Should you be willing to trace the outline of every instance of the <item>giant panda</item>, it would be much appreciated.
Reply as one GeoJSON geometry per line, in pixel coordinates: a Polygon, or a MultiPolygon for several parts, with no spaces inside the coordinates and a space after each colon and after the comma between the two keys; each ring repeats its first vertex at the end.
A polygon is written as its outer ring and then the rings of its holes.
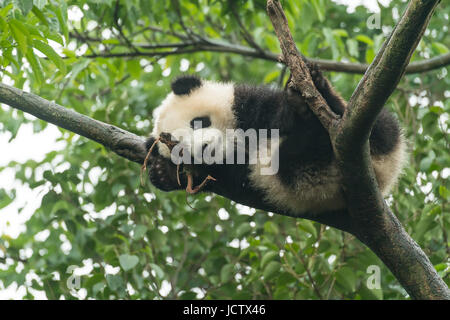
{"type": "MultiPolygon", "coordinates": [[[[252,152],[256,153],[256,162],[250,163],[229,164],[219,161],[197,164],[193,162],[184,164],[197,184],[202,184],[203,190],[212,191],[248,205],[292,216],[298,216],[345,209],[346,205],[341,185],[341,177],[334,156],[328,133],[308,107],[301,94],[290,89],[280,89],[264,86],[207,81],[192,75],[182,75],[171,83],[171,91],[154,113],[154,129],[147,142],[149,177],[152,184],[163,191],[169,191],[186,188],[189,174],[184,170],[179,171],[171,153],[173,149],[166,143],[154,140],[162,136],[169,140],[173,139],[175,146],[180,138],[174,138],[175,133],[180,131],[201,143],[187,145],[192,160],[197,148],[204,152],[206,146],[215,149],[229,147],[226,143],[211,139],[212,133],[226,134],[227,129],[256,129],[259,136],[259,129],[278,129],[278,137],[267,134],[267,144],[258,145],[252,152]],[[272,174],[262,174],[262,163],[267,164],[267,155],[278,157],[277,171],[272,174]],[[204,177],[214,177],[207,182],[204,177]]],[[[385,197],[395,184],[403,167],[406,153],[406,143],[398,122],[386,109],[379,114],[370,136],[370,153],[379,188],[385,197]]],[[[310,73],[316,87],[333,111],[341,116],[346,108],[346,103],[314,64],[307,62],[310,73]]],[[[243,142],[247,153],[246,161],[250,159],[249,149],[243,142]]]]}

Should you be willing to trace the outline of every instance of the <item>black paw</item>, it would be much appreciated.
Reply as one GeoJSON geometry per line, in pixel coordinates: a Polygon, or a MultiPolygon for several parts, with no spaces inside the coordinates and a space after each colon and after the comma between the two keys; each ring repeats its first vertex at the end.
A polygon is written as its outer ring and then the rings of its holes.
{"type": "Polygon", "coordinates": [[[150,157],[148,166],[150,182],[156,187],[161,190],[166,191],[170,191],[182,189],[178,184],[177,179],[176,165],[173,164],[170,159],[167,159],[159,155],[150,157]]]}
{"type": "Polygon", "coordinates": [[[154,137],[150,136],[146,141],[145,143],[145,147],[147,151],[148,152],[151,147],[153,147],[152,154],[150,155],[157,157],[155,156],[159,156],[158,149],[157,145],[153,146],[156,140],[154,137]]]}

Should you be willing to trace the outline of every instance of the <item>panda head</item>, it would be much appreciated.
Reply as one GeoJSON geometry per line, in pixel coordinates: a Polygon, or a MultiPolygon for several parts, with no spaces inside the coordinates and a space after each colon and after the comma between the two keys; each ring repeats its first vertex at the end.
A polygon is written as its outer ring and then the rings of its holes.
{"type": "MultiPolygon", "coordinates": [[[[194,157],[202,155],[205,148],[224,150],[223,136],[225,137],[226,129],[231,129],[235,127],[235,121],[232,109],[234,98],[234,87],[232,83],[222,83],[203,80],[195,76],[188,75],[176,78],[171,84],[172,92],[165,98],[160,106],[155,110],[154,117],[154,128],[152,134],[153,137],[170,136],[173,140],[183,142],[184,146],[189,149],[190,154],[194,157]]],[[[158,147],[159,154],[166,158],[171,158],[171,152],[165,143],[159,142],[158,147]]]]}

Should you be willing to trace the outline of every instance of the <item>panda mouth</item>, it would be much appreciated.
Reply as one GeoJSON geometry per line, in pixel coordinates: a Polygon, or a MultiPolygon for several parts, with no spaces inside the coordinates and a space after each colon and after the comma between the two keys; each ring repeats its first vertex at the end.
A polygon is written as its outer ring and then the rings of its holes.
{"type": "MultiPolygon", "coordinates": [[[[151,146],[144,160],[144,162],[141,168],[141,184],[143,184],[142,177],[144,172],[147,168],[147,164],[151,154],[154,148],[158,142],[164,143],[168,147],[170,151],[180,142],[172,139],[171,133],[161,133],[155,140],[151,146]]],[[[204,187],[210,180],[217,181],[215,178],[208,174],[199,185],[195,186],[194,183],[193,173],[188,170],[184,170],[183,166],[183,171],[187,177],[187,185],[185,189],[187,193],[191,194],[195,194],[201,191],[204,187]]],[[[181,186],[180,175],[180,170],[181,164],[178,164],[176,170],[177,178],[177,182],[179,186],[181,186]]],[[[204,151],[208,145],[206,144],[202,147],[203,151],[204,151]]]]}

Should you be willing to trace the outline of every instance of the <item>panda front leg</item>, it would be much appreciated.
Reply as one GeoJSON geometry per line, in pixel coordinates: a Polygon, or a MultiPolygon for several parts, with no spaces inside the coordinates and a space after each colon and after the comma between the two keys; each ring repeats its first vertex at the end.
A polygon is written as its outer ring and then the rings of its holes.
{"type": "MultiPolygon", "coordinates": [[[[159,154],[157,148],[153,148],[153,149],[147,160],[146,166],[148,169],[148,173],[150,181],[154,186],[161,190],[166,192],[176,190],[180,190],[184,188],[179,185],[178,179],[186,185],[186,179],[183,173],[180,173],[178,178],[177,167],[170,159],[166,158],[159,154]]],[[[149,152],[156,140],[153,136],[146,140],[146,148],[149,152]]]]}
{"type": "Polygon", "coordinates": [[[209,181],[216,181],[216,179],[209,174],[205,175],[201,170],[195,170],[192,165],[177,165],[172,162],[172,160],[160,155],[155,145],[159,142],[166,144],[171,149],[177,144],[169,138],[162,135],[158,138],[150,137],[146,142],[146,149],[148,150],[148,154],[144,162],[143,168],[144,170],[148,168],[150,182],[159,189],[166,192],[171,191],[185,189],[188,194],[195,194],[203,190],[209,181]],[[197,185],[195,185],[194,179],[202,182],[197,185]]]}

